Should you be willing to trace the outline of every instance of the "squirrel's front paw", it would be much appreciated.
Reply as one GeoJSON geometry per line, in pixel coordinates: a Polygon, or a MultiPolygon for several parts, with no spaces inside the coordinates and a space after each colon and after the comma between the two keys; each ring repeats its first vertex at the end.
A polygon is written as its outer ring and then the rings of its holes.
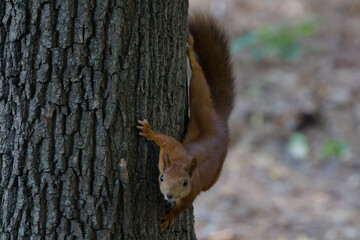
{"type": "Polygon", "coordinates": [[[160,218],[161,221],[163,221],[160,225],[161,231],[163,231],[168,228],[172,227],[174,223],[174,217],[172,213],[170,211],[170,213],[160,218]]]}
{"type": "Polygon", "coordinates": [[[147,120],[144,119],[143,121],[139,120],[138,121],[138,122],[140,125],[136,127],[140,130],[141,130],[143,131],[138,133],[140,134],[138,135],[143,136],[147,138],[150,138],[151,131],[150,126],[147,120]]]}

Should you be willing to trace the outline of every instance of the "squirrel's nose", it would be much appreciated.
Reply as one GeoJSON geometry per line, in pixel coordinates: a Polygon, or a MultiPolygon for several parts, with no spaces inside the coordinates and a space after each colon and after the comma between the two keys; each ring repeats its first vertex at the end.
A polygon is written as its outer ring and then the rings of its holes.
{"type": "Polygon", "coordinates": [[[173,197],[173,195],[169,194],[166,195],[168,199],[172,199],[173,197]]]}

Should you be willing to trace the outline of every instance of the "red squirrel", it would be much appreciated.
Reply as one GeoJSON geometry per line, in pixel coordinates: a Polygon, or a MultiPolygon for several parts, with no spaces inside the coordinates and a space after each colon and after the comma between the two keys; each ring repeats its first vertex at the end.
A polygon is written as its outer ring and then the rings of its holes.
{"type": "Polygon", "coordinates": [[[158,133],[150,129],[150,124],[145,120],[139,122],[138,129],[143,130],[138,134],[156,143],[160,148],[158,167],[160,172],[159,177],[160,189],[166,200],[175,202],[175,206],[168,214],[161,218],[162,222],[160,226],[162,232],[174,224],[174,218],[191,206],[198,194],[211,188],[218,179],[227,151],[229,139],[228,120],[233,105],[233,78],[228,47],[228,41],[224,33],[215,20],[210,16],[197,15],[189,19],[189,26],[188,55],[192,72],[190,84],[190,117],[186,135],[182,143],[172,137],[158,133]],[[199,61],[195,59],[193,48],[199,61]]]}

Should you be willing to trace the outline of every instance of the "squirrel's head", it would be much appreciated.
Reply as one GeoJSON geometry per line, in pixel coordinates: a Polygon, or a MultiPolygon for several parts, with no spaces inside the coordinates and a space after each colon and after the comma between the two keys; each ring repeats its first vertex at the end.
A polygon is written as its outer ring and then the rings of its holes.
{"type": "Polygon", "coordinates": [[[160,170],[159,180],[160,190],[164,196],[166,200],[171,201],[176,201],[176,200],[184,197],[190,193],[191,187],[191,180],[192,174],[196,167],[197,163],[196,158],[190,158],[184,163],[177,161],[172,162],[165,151],[159,164],[159,172],[160,170]]]}

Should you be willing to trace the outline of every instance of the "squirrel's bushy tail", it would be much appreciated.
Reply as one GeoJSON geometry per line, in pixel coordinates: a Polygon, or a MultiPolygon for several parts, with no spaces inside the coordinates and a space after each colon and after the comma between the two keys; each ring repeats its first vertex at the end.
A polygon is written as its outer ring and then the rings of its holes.
{"type": "Polygon", "coordinates": [[[194,50],[197,56],[198,62],[201,66],[210,89],[214,106],[217,112],[228,120],[233,104],[233,100],[234,96],[233,91],[233,86],[234,82],[229,53],[227,36],[219,26],[215,19],[209,15],[200,14],[196,13],[189,17],[189,30],[194,39],[194,50]]]}

